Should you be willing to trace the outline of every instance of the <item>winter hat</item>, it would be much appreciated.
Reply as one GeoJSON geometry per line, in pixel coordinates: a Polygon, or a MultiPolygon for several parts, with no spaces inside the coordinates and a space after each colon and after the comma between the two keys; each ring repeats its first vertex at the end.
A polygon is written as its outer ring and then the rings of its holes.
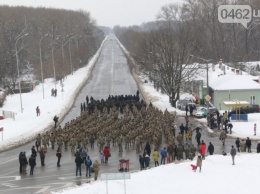
{"type": "Polygon", "coordinates": [[[199,154],[198,152],[198,156],[201,156],[200,152],[199,154]]]}

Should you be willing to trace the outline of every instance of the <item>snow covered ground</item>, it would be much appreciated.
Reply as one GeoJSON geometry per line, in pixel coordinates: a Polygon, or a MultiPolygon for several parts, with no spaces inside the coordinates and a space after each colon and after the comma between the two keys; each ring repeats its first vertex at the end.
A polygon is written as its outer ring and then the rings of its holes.
{"type": "MultiPolygon", "coordinates": [[[[125,183],[126,192],[124,192],[124,180],[108,180],[108,188],[106,191],[106,181],[99,180],[95,182],[87,183],[82,186],[62,191],[62,194],[102,194],[106,193],[115,194],[119,194],[123,193],[130,194],[157,194],[162,192],[166,194],[174,193],[175,194],[185,194],[189,193],[200,194],[208,193],[213,194],[241,194],[246,193],[255,194],[259,194],[259,187],[257,183],[257,177],[259,176],[260,170],[259,166],[260,154],[249,154],[245,153],[241,154],[239,152],[235,158],[235,165],[232,165],[232,160],[230,155],[225,156],[221,155],[208,156],[204,161],[203,159],[201,174],[198,169],[197,172],[193,172],[190,165],[192,164],[196,165],[196,160],[192,161],[186,161],[182,163],[176,164],[173,163],[161,166],[135,173],[131,173],[131,179],[126,179],[126,185],[125,183]]],[[[151,166],[154,166],[153,161],[151,161],[151,166]]],[[[53,194],[57,194],[57,192],[53,192],[53,194]]]]}

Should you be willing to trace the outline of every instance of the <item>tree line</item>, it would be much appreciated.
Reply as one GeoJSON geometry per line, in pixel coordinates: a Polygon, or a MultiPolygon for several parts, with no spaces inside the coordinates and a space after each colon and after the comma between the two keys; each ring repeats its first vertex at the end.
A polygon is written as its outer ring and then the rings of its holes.
{"type": "Polygon", "coordinates": [[[60,9],[43,8],[19,7],[0,6],[0,86],[7,86],[14,87],[18,78],[18,71],[22,80],[25,74],[34,75],[36,79],[41,80],[41,72],[44,78],[56,77],[56,81],[62,78],[87,64],[90,59],[98,49],[104,37],[104,33],[96,26],[94,18],[92,19],[89,12],[81,11],[72,11],[60,9]]]}
{"type": "Polygon", "coordinates": [[[251,61],[259,61],[260,57],[260,23],[255,20],[250,21],[247,29],[238,23],[230,24],[218,22],[218,7],[221,5],[249,5],[254,9],[260,8],[260,2],[257,0],[185,0],[184,4],[169,4],[162,7],[156,17],[156,21],[145,23],[140,26],[133,26],[127,27],[115,26],[113,30],[117,37],[130,53],[137,63],[139,68],[148,75],[151,81],[153,81],[155,86],[160,88],[162,92],[167,94],[172,105],[175,106],[176,102],[179,98],[180,91],[183,86],[189,79],[193,75],[200,69],[204,69],[207,67],[196,64],[194,62],[203,63],[213,62],[217,63],[221,59],[225,62],[231,63],[235,66],[239,64],[238,62],[251,61]]]}

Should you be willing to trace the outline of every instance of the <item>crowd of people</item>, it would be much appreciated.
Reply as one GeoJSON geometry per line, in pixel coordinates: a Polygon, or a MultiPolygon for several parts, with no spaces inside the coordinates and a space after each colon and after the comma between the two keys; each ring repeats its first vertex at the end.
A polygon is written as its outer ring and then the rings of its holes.
{"type": "MultiPolygon", "coordinates": [[[[100,164],[107,163],[111,155],[110,150],[111,146],[118,147],[118,153],[123,152],[125,150],[135,150],[139,156],[140,170],[149,169],[150,165],[151,156],[154,162],[154,166],[158,166],[178,160],[189,159],[192,161],[198,151],[203,161],[207,152],[211,155],[214,153],[214,146],[210,141],[207,148],[205,142],[201,138],[201,127],[196,127],[195,129],[191,129],[188,116],[185,117],[186,125],[181,124],[178,131],[177,127],[174,123],[175,115],[168,112],[166,108],[164,112],[155,107],[150,103],[148,106],[142,99],[140,102],[139,91],[134,95],[126,95],[110,96],[106,99],[96,100],[92,97],[86,96],[86,101],[81,104],[80,110],[81,114],[77,117],[66,123],[64,127],[56,126],[58,122],[58,116],[53,117],[55,125],[51,130],[37,135],[35,144],[32,148],[32,154],[27,163],[26,153],[21,152],[19,156],[20,166],[20,172],[26,175],[26,168],[29,163],[30,167],[30,175],[33,175],[34,168],[37,154],[39,154],[41,161],[41,166],[45,166],[45,156],[49,149],[53,149],[57,148],[56,154],[57,158],[57,167],[61,166],[60,162],[62,155],[62,149],[69,150],[75,156],[76,172],[76,176],[81,176],[81,165],[86,166],[86,176],[90,178],[91,172],[95,172],[95,178],[96,180],[100,169],[100,164]],[[100,163],[96,160],[93,164],[88,153],[88,148],[94,149],[97,144],[100,157],[100,163]],[[197,145],[192,142],[193,137],[195,137],[197,145]],[[193,136],[193,131],[197,133],[193,136]],[[163,147],[162,143],[167,145],[163,147]],[[152,144],[153,152],[151,149],[152,144]]],[[[244,151],[245,146],[250,153],[251,151],[248,138],[244,147],[243,140],[236,139],[236,146],[238,151],[244,151]]],[[[225,144],[226,132],[223,128],[220,137],[223,144],[225,144]]],[[[258,143],[260,153],[260,142],[259,145],[258,143]]],[[[201,171],[201,162],[199,162],[200,166],[201,171]]]]}

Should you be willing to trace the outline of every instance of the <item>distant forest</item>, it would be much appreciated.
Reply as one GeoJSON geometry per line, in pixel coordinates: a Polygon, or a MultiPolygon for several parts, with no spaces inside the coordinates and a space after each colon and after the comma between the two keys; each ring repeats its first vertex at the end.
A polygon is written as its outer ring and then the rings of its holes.
{"type": "Polygon", "coordinates": [[[9,85],[13,85],[18,78],[18,65],[20,72],[20,78],[27,74],[34,75],[36,79],[41,80],[41,60],[44,78],[49,78],[54,76],[54,70],[56,73],[56,79],[59,80],[81,67],[85,66],[100,46],[101,43],[104,38],[104,34],[102,30],[98,28],[88,12],[82,11],[71,11],[59,9],[40,8],[18,7],[0,6],[0,86],[9,85]]]}

